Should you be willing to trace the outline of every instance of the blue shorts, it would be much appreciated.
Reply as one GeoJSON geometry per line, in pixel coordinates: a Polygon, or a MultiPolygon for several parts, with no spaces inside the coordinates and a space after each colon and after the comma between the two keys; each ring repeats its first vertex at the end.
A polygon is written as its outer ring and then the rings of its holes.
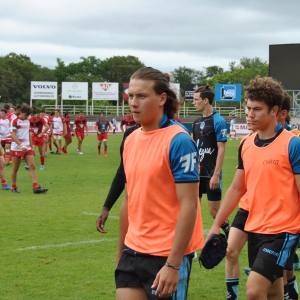
{"type": "MultiPolygon", "coordinates": [[[[139,253],[127,247],[125,247],[115,272],[115,276],[116,288],[135,287],[143,288],[144,289],[148,299],[152,300],[159,299],[163,299],[156,296],[155,295],[156,290],[151,288],[157,274],[167,261],[167,257],[162,257],[139,253]]],[[[180,274],[177,290],[172,296],[164,299],[173,300],[185,300],[187,296],[189,280],[194,252],[193,254],[184,256],[179,270],[180,274]]]]}

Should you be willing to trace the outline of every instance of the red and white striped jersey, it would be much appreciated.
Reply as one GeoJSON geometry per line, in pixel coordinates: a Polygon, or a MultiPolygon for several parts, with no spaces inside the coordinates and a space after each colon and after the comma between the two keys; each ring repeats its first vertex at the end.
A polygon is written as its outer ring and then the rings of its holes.
{"type": "Polygon", "coordinates": [[[10,123],[9,119],[5,118],[7,119],[0,119],[0,133],[1,137],[0,140],[5,140],[11,136],[10,131],[10,123]]]}

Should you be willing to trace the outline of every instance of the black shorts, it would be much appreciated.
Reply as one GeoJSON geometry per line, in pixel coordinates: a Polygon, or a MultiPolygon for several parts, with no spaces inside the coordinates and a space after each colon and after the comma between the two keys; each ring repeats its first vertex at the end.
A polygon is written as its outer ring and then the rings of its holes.
{"type": "Polygon", "coordinates": [[[252,233],[248,232],[248,253],[249,265],[252,269],[254,271],[269,279],[273,283],[277,278],[282,276],[282,269],[293,270],[293,261],[294,255],[297,245],[299,241],[299,236],[295,234],[284,233],[274,234],[264,234],[252,233]]]}
{"type": "MultiPolygon", "coordinates": [[[[148,299],[162,299],[154,295],[156,290],[151,288],[152,285],[157,274],[167,261],[167,257],[162,257],[139,253],[129,248],[125,247],[122,255],[115,272],[115,276],[116,288],[135,287],[143,288],[145,291],[148,299]]],[[[182,300],[186,299],[187,295],[190,272],[191,272],[192,261],[193,255],[185,255],[180,266],[180,275],[176,293],[169,297],[163,299],[173,300],[177,299],[182,300]]]]}
{"type": "Polygon", "coordinates": [[[208,201],[221,201],[222,195],[222,180],[220,180],[220,182],[219,187],[213,190],[211,190],[209,185],[210,181],[210,178],[205,178],[201,177],[200,179],[199,190],[199,196],[201,200],[203,194],[207,194],[207,197],[208,201]]]}
{"type": "Polygon", "coordinates": [[[237,212],[231,225],[231,227],[234,227],[240,230],[245,232],[244,228],[249,214],[249,211],[239,208],[237,212]]]}

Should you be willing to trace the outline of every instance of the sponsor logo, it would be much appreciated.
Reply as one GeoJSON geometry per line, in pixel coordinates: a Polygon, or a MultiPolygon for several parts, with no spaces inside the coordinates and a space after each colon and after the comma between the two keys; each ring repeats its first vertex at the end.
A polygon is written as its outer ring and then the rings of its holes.
{"type": "Polygon", "coordinates": [[[100,87],[105,91],[107,91],[110,87],[112,84],[104,83],[105,84],[100,84],[100,87]]]}
{"type": "Polygon", "coordinates": [[[221,99],[224,100],[234,100],[232,99],[236,98],[236,86],[234,85],[223,85],[221,89],[221,99]]]}
{"type": "Polygon", "coordinates": [[[214,151],[214,149],[208,148],[203,148],[198,150],[200,151],[199,152],[200,162],[204,159],[205,154],[207,154],[211,155],[214,151]]]}
{"type": "Polygon", "coordinates": [[[73,83],[72,86],[73,89],[77,89],[78,88],[78,84],[77,83],[73,83]]]}
{"type": "Polygon", "coordinates": [[[181,164],[181,168],[185,168],[184,173],[188,173],[190,171],[194,171],[194,167],[197,162],[195,157],[197,156],[197,153],[195,152],[188,154],[181,157],[180,160],[181,164]]]}
{"type": "Polygon", "coordinates": [[[204,129],[205,125],[205,122],[201,122],[200,124],[200,128],[201,130],[204,129]]]}
{"type": "Polygon", "coordinates": [[[225,137],[227,134],[227,129],[222,129],[221,132],[223,137],[225,137]]]}
{"type": "Polygon", "coordinates": [[[81,96],[68,95],[70,96],[67,96],[71,99],[81,99],[81,96]]]}
{"type": "Polygon", "coordinates": [[[54,85],[33,85],[34,88],[43,89],[56,89],[56,86],[54,85]]]}
{"type": "Polygon", "coordinates": [[[265,252],[269,254],[274,255],[274,256],[279,257],[279,253],[276,252],[272,250],[265,248],[263,248],[263,252],[265,252]]]}
{"type": "Polygon", "coordinates": [[[279,164],[279,160],[275,160],[271,159],[269,160],[265,160],[263,161],[263,165],[268,165],[272,164],[277,165],[279,164]]]}

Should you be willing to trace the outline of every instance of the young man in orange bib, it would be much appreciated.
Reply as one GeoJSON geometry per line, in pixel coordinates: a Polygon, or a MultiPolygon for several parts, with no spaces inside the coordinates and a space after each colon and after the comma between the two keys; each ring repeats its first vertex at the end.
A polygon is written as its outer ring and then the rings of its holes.
{"type": "Polygon", "coordinates": [[[258,132],[248,137],[240,146],[238,166],[233,180],[225,196],[214,223],[207,237],[219,232],[219,227],[234,209],[242,196],[247,192],[249,213],[244,230],[248,233],[248,256],[251,269],[246,286],[247,299],[254,300],[267,299],[282,300],[284,296],[283,287],[283,269],[293,269],[293,255],[299,241],[300,223],[300,140],[293,134],[283,129],[281,124],[277,124],[277,117],[283,102],[283,88],[277,81],[269,77],[263,78],[257,77],[245,88],[248,114],[253,130],[258,132]]]}
{"type": "Polygon", "coordinates": [[[118,264],[115,274],[118,300],[174,299],[186,299],[193,252],[203,247],[203,236],[199,202],[198,197],[198,153],[196,145],[183,127],[171,120],[178,109],[178,101],[175,94],[169,84],[169,77],[155,69],[147,67],[136,71],[131,77],[129,85],[129,103],[135,122],[141,124],[141,128],[137,129],[126,138],[123,155],[126,180],[125,196],[121,207],[120,220],[120,230],[117,260],[118,264]]]}

